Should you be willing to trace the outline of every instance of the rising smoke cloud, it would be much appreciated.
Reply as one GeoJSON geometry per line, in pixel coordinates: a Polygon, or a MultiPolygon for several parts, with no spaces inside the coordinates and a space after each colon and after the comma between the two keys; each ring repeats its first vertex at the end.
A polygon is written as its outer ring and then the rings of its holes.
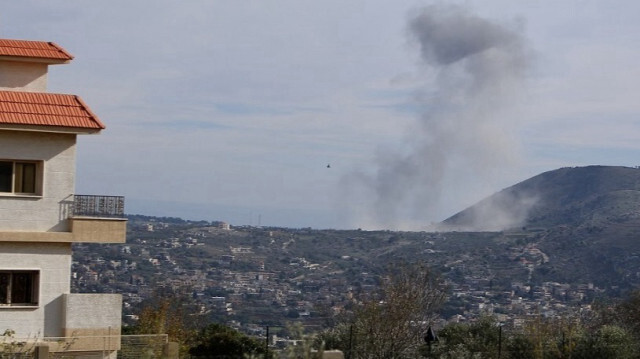
{"type": "MultiPolygon", "coordinates": [[[[434,5],[423,9],[410,18],[408,29],[419,48],[424,70],[435,75],[433,79],[419,94],[419,105],[423,110],[414,127],[408,130],[407,138],[399,149],[378,151],[374,172],[353,174],[347,181],[354,190],[362,195],[361,203],[366,203],[367,210],[359,213],[368,219],[358,218],[373,227],[396,229],[423,229],[431,222],[441,220],[439,210],[448,200],[445,189],[453,183],[487,180],[512,159],[517,147],[511,133],[517,121],[507,111],[515,102],[523,90],[523,81],[528,65],[525,42],[521,33],[516,27],[503,26],[479,17],[458,6],[434,5]]],[[[505,211],[500,208],[485,208],[489,212],[505,211]]],[[[495,218],[507,218],[501,214],[495,218]]]]}

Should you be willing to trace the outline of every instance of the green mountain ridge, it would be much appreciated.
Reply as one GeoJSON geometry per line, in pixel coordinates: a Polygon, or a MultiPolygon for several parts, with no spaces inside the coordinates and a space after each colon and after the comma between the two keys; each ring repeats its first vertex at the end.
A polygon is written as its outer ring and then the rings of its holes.
{"type": "Polygon", "coordinates": [[[514,220],[509,223],[510,227],[551,227],[560,225],[579,226],[603,224],[608,222],[616,223],[640,220],[640,169],[616,166],[589,166],[585,167],[562,168],[540,174],[503,190],[458,213],[442,222],[451,229],[460,228],[471,229],[478,228],[509,229],[509,226],[500,228],[500,223],[494,223],[494,219],[504,213],[512,214],[514,220]]]}
{"type": "Polygon", "coordinates": [[[635,288],[640,282],[640,169],[636,168],[613,166],[588,166],[584,167],[563,168],[543,173],[505,189],[456,214],[442,223],[449,229],[483,227],[478,218],[490,222],[493,214],[482,211],[489,207],[498,213],[519,213],[521,217],[508,228],[500,228],[506,231],[523,231],[535,229],[540,232],[527,240],[551,258],[535,268],[534,277],[541,280],[561,282],[590,281],[604,287],[616,287],[635,288]]]}

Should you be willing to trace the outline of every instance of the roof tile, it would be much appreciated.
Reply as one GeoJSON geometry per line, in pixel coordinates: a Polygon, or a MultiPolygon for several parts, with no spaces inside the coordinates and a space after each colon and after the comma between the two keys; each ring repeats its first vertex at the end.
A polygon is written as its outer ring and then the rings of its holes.
{"type": "Polygon", "coordinates": [[[98,118],[78,96],[62,94],[4,91],[0,91],[0,124],[19,125],[65,127],[92,129],[100,130],[106,128],[98,118]]]}
{"type": "Polygon", "coordinates": [[[52,42],[36,41],[20,40],[0,39],[0,56],[8,56],[25,57],[45,59],[66,60],[72,60],[73,56],[67,52],[60,46],[52,42]]]}

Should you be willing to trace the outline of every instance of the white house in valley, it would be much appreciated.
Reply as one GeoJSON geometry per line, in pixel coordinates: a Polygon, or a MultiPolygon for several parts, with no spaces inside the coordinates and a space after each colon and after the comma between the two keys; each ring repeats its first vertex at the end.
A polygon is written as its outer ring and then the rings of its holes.
{"type": "Polygon", "coordinates": [[[58,45],[48,42],[0,39],[0,335],[7,330],[13,331],[15,338],[27,338],[37,342],[38,351],[52,353],[63,350],[76,357],[115,357],[120,346],[121,312],[121,296],[116,294],[70,294],[72,244],[78,242],[123,243],[125,239],[124,198],[115,196],[79,195],[75,193],[76,139],[78,135],[98,134],[106,127],[78,96],[48,93],[46,89],[49,65],[68,63],[74,58],[58,45]]]}

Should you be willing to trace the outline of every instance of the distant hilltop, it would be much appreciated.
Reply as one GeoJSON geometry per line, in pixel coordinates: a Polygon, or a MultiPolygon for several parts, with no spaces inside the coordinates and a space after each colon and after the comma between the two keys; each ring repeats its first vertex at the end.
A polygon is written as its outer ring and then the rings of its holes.
{"type": "Polygon", "coordinates": [[[576,226],[590,225],[594,226],[609,223],[617,223],[640,222],[640,169],[620,166],[598,166],[562,168],[540,174],[503,190],[448,218],[438,226],[438,230],[495,231],[526,227],[537,227],[546,228],[559,225],[576,226]]]}

